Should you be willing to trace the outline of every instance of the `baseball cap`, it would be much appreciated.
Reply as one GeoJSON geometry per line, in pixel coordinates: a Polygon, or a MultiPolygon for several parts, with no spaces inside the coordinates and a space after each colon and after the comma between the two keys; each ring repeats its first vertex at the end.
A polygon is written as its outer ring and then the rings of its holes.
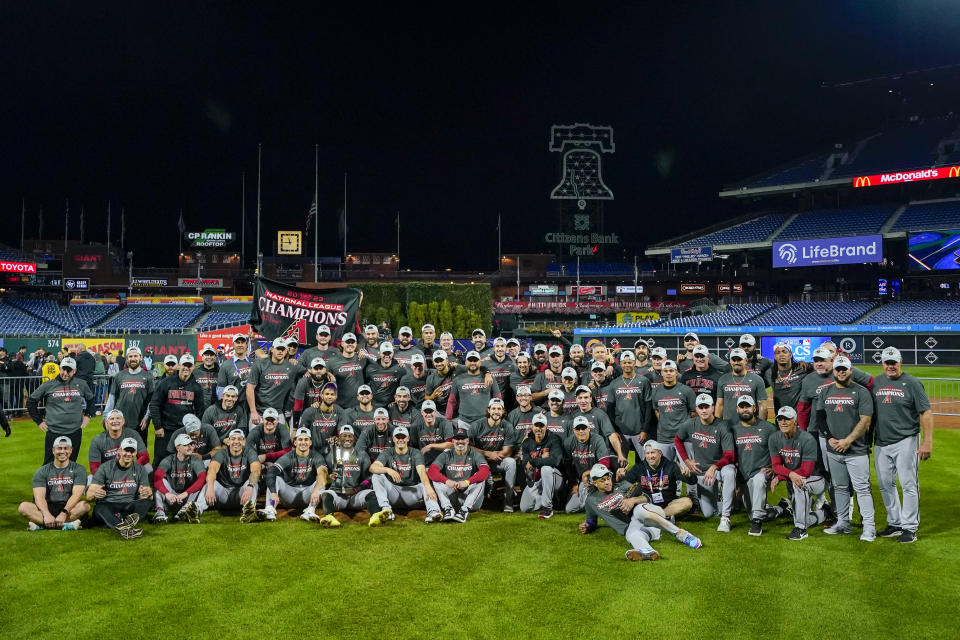
{"type": "Polygon", "coordinates": [[[468,360],[473,359],[480,360],[480,356],[478,352],[474,350],[471,350],[466,354],[465,359],[468,360]]]}
{"type": "Polygon", "coordinates": [[[535,353],[542,352],[546,352],[546,347],[543,343],[539,343],[534,346],[533,352],[535,353]]]}
{"type": "Polygon", "coordinates": [[[376,325],[370,324],[369,324],[365,326],[364,331],[365,333],[371,331],[375,331],[379,333],[379,330],[376,325]]]}
{"type": "Polygon", "coordinates": [[[675,370],[677,369],[677,366],[675,362],[671,360],[665,360],[662,365],[662,370],[672,369],[675,370]]]}
{"type": "Polygon", "coordinates": [[[199,431],[201,427],[201,420],[194,413],[186,413],[181,420],[187,433],[195,433],[199,431]]]}
{"type": "Polygon", "coordinates": [[[179,362],[181,365],[186,364],[191,364],[191,365],[195,363],[194,357],[190,353],[185,353],[180,357],[179,362]]]}
{"type": "Polygon", "coordinates": [[[243,341],[246,342],[247,340],[247,335],[239,333],[233,336],[232,341],[233,342],[243,341]]]}
{"type": "Polygon", "coordinates": [[[223,393],[231,392],[235,394],[239,395],[239,391],[237,387],[233,385],[228,385],[223,389],[223,393]]]}
{"type": "Polygon", "coordinates": [[[883,350],[881,357],[882,362],[892,361],[901,362],[902,358],[900,351],[894,347],[888,347],[883,350]]]}
{"type": "Polygon", "coordinates": [[[711,395],[704,393],[702,393],[696,396],[695,403],[696,406],[707,405],[712,406],[714,405],[714,401],[711,395]]]}
{"type": "Polygon", "coordinates": [[[752,346],[756,344],[756,339],[750,334],[743,334],[738,341],[740,345],[746,344],[752,346]]]}
{"type": "Polygon", "coordinates": [[[532,424],[546,425],[548,422],[547,416],[543,413],[537,413],[532,419],[532,424]]]}
{"type": "Polygon", "coordinates": [[[423,325],[421,329],[421,333],[427,330],[436,331],[434,325],[428,323],[423,325]]]}
{"type": "Polygon", "coordinates": [[[399,435],[409,436],[409,430],[404,426],[398,426],[393,429],[392,434],[395,437],[399,435]]]}
{"type": "Polygon", "coordinates": [[[408,326],[404,326],[400,328],[398,332],[398,336],[401,335],[407,335],[412,336],[413,334],[412,329],[408,326]]]}
{"type": "Polygon", "coordinates": [[[576,370],[571,367],[567,367],[562,370],[561,377],[564,378],[568,378],[577,379],[578,375],[576,370]]]}
{"type": "Polygon", "coordinates": [[[575,390],[575,394],[578,394],[582,392],[592,393],[591,389],[586,385],[582,385],[577,386],[575,390]]]}
{"type": "Polygon", "coordinates": [[[359,394],[364,392],[371,393],[372,393],[372,389],[369,385],[365,384],[359,386],[357,392],[359,394]]]}
{"type": "Polygon", "coordinates": [[[620,358],[621,362],[626,360],[627,361],[636,361],[636,357],[633,351],[626,350],[621,353],[620,358]]]}
{"type": "Polygon", "coordinates": [[[238,436],[242,438],[246,438],[244,432],[240,429],[234,429],[229,432],[227,437],[229,438],[238,436]]]}
{"type": "Polygon", "coordinates": [[[667,355],[666,349],[662,347],[656,347],[650,350],[650,358],[657,358],[666,359],[667,355]]]}
{"type": "Polygon", "coordinates": [[[684,335],[683,340],[685,341],[689,338],[699,341],[698,335],[694,332],[688,332],[684,335]]]}
{"type": "Polygon", "coordinates": [[[292,345],[299,345],[299,340],[295,337],[291,336],[287,338],[286,342],[286,346],[288,347],[292,345]]]}
{"type": "Polygon", "coordinates": [[[790,345],[783,341],[779,341],[774,347],[774,351],[776,351],[782,348],[787,350],[791,352],[792,354],[792,349],[790,345]]]}
{"type": "Polygon", "coordinates": [[[576,352],[583,352],[584,350],[583,346],[579,344],[575,344],[571,346],[569,350],[571,353],[576,352]]]}
{"type": "Polygon", "coordinates": [[[532,392],[530,386],[525,385],[517,387],[516,392],[516,396],[525,395],[532,395],[532,392]]]}
{"type": "Polygon", "coordinates": [[[225,349],[225,345],[222,343],[221,343],[217,345],[217,350],[223,350],[225,349]]]}
{"type": "Polygon", "coordinates": [[[338,435],[342,435],[346,433],[350,434],[355,435],[355,431],[352,426],[348,424],[345,424],[340,426],[338,433],[338,435]]]}
{"type": "Polygon", "coordinates": [[[729,353],[728,358],[732,359],[735,358],[746,359],[746,352],[738,347],[733,349],[729,353]]]}
{"type": "Polygon", "coordinates": [[[411,356],[410,361],[411,365],[416,364],[421,364],[421,365],[425,364],[425,359],[423,355],[424,354],[416,353],[411,356]]]}
{"type": "Polygon", "coordinates": [[[777,417],[784,417],[790,419],[795,419],[797,416],[795,409],[789,406],[782,406],[777,413],[777,417]]]}
{"type": "Polygon", "coordinates": [[[436,411],[436,405],[434,401],[429,399],[423,401],[420,407],[421,411],[436,411]]]}
{"type": "Polygon", "coordinates": [[[840,355],[835,358],[833,365],[833,369],[843,368],[850,369],[852,365],[851,361],[846,356],[840,355]]]}
{"type": "Polygon", "coordinates": [[[374,412],[374,417],[389,417],[389,414],[386,408],[380,407],[381,408],[377,408],[374,412]]]}
{"type": "Polygon", "coordinates": [[[600,371],[605,371],[606,367],[607,366],[603,363],[599,361],[594,361],[591,365],[591,371],[602,370],[600,371]]]}
{"type": "Polygon", "coordinates": [[[351,332],[344,333],[341,339],[342,342],[347,342],[351,341],[356,342],[357,338],[355,334],[351,332]]]}
{"type": "Polygon", "coordinates": [[[553,355],[561,355],[563,354],[563,350],[560,346],[556,345],[552,345],[549,349],[548,354],[552,356],[553,355]]]}
{"type": "Polygon", "coordinates": [[[189,445],[193,443],[193,441],[190,436],[185,433],[181,433],[176,437],[174,442],[175,446],[182,446],[189,445]]]}
{"type": "Polygon", "coordinates": [[[389,342],[384,342],[380,344],[379,350],[381,354],[388,353],[393,353],[394,349],[393,345],[389,342]]]}
{"type": "Polygon", "coordinates": [[[276,337],[272,342],[272,347],[277,348],[286,349],[287,343],[285,339],[281,337],[276,337]]]}
{"type": "Polygon", "coordinates": [[[461,426],[453,433],[452,439],[469,439],[470,435],[469,429],[465,427],[461,426]]]}
{"type": "Polygon", "coordinates": [[[488,407],[499,406],[503,407],[504,405],[502,398],[498,398],[494,397],[496,398],[491,398],[488,402],[488,407]]]}
{"type": "MultiPolygon", "coordinates": [[[[174,365],[178,364],[178,360],[177,356],[171,354],[166,356],[163,360],[164,364],[174,364],[174,365]]],[[[63,366],[62,362],[60,366],[63,366]]]]}
{"type": "Polygon", "coordinates": [[[324,358],[318,356],[311,360],[311,368],[315,368],[318,366],[325,367],[325,362],[324,358]]]}
{"type": "Polygon", "coordinates": [[[498,337],[494,339],[493,344],[495,346],[502,345],[506,346],[506,341],[503,337],[498,337]]]}
{"type": "Polygon", "coordinates": [[[589,477],[591,481],[601,479],[608,475],[612,475],[612,471],[606,466],[600,463],[595,463],[590,471],[589,477]]]}
{"type": "Polygon", "coordinates": [[[432,355],[432,360],[435,362],[439,362],[447,359],[447,355],[445,351],[441,349],[437,349],[439,350],[434,351],[432,355]]]}
{"type": "Polygon", "coordinates": [[[311,431],[308,428],[302,427],[296,430],[294,437],[309,437],[312,439],[311,431]]]}
{"type": "Polygon", "coordinates": [[[216,350],[211,343],[207,343],[205,344],[204,344],[200,351],[201,356],[202,355],[208,351],[216,355],[216,350]]]}
{"type": "Polygon", "coordinates": [[[636,348],[642,345],[648,347],[649,349],[650,345],[649,343],[646,339],[640,338],[634,342],[634,348],[636,348]]]}
{"type": "Polygon", "coordinates": [[[551,400],[557,399],[562,401],[564,398],[564,393],[558,389],[554,388],[548,394],[548,399],[551,400]]]}
{"type": "Polygon", "coordinates": [[[577,427],[583,426],[589,428],[590,424],[588,419],[584,415],[580,415],[575,417],[572,424],[573,429],[577,429],[577,427]]]}
{"type": "Polygon", "coordinates": [[[128,348],[127,353],[128,356],[136,354],[137,355],[142,355],[141,351],[138,347],[134,346],[128,348]]]}
{"type": "Polygon", "coordinates": [[[74,358],[70,357],[64,357],[59,364],[61,368],[67,367],[76,370],[76,362],[74,358]]]}
{"type": "Polygon", "coordinates": [[[477,328],[472,331],[471,336],[475,336],[479,335],[485,337],[486,337],[485,331],[481,328],[477,328]]]}
{"type": "Polygon", "coordinates": [[[279,415],[278,411],[275,408],[269,407],[263,411],[262,416],[263,419],[271,418],[278,419],[279,415]]]}
{"type": "Polygon", "coordinates": [[[63,436],[58,436],[54,441],[52,446],[54,447],[64,445],[71,447],[73,446],[72,441],[69,437],[63,436]]]}
{"type": "Polygon", "coordinates": [[[737,406],[745,404],[752,406],[755,406],[755,401],[753,397],[749,395],[742,395],[737,398],[737,406]]]}
{"type": "Polygon", "coordinates": [[[403,394],[410,395],[410,390],[408,387],[404,386],[398,386],[395,391],[395,395],[398,395],[403,394]]]}
{"type": "Polygon", "coordinates": [[[511,338],[507,340],[507,344],[508,346],[513,345],[520,346],[520,343],[521,344],[519,340],[515,338],[511,338]]]}
{"type": "Polygon", "coordinates": [[[644,443],[643,450],[645,451],[648,449],[652,449],[660,451],[660,450],[656,443],[652,440],[648,440],[644,443]]]}
{"type": "Polygon", "coordinates": [[[122,449],[130,449],[137,450],[138,446],[137,442],[133,437],[124,438],[121,442],[120,447],[122,449]]]}
{"type": "Polygon", "coordinates": [[[316,333],[316,335],[330,335],[331,333],[329,326],[325,325],[321,325],[317,328],[316,333]]]}
{"type": "Polygon", "coordinates": [[[122,417],[124,415],[121,410],[114,408],[116,409],[113,409],[104,416],[105,418],[109,418],[115,415],[118,415],[122,417]]]}
{"type": "Polygon", "coordinates": [[[700,355],[709,356],[709,349],[705,345],[699,344],[692,350],[692,355],[700,355]]]}
{"type": "Polygon", "coordinates": [[[812,354],[814,358],[820,358],[829,359],[831,358],[831,354],[830,350],[824,347],[819,347],[814,350],[812,354]]]}

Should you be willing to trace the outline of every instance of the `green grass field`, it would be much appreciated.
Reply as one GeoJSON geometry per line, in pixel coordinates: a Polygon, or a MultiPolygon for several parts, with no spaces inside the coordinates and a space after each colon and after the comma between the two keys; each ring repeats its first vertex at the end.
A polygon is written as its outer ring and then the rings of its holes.
{"type": "MultiPolygon", "coordinates": [[[[716,523],[694,518],[682,523],[705,541],[703,548],[693,551],[668,538],[656,544],[664,559],[654,564],[624,561],[625,540],[605,527],[589,537],[575,532],[582,516],[559,515],[542,522],[533,514],[481,512],[462,525],[400,520],[375,530],[356,523],[331,532],[295,519],[245,525],[210,512],[200,525],[146,526],[143,539],[125,542],[108,529],[28,532],[15,506],[30,495],[30,479],[41,458],[42,435],[31,422],[17,420],[11,438],[0,440],[3,561],[0,573],[0,633],[5,638],[66,636],[80,638],[120,633],[127,637],[205,637],[227,634],[233,638],[316,633],[324,637],[553,638],[678,637],[903,638],[949,637],[955,633],[956,593],[960,592],[960,547],[955,490],[960,478],[954,462],[960,452],[960,431],[937,429],[933,459],[921,465],[922,518],[919,542],[908,546],[881,538],[869,545],[854,536],[828,537],[817,528],[801,543],[784,540],[793,523],[783,520],[767,525],[762,538],[747,537],[746,516],[735,513],[731,534],[716,533],[716,523]]],[[[100,428],[99,418],[88,426],[87,443],[100,428]]],[[[884,522],[879,492],[874,490],[879,524],[884,522]]]]}

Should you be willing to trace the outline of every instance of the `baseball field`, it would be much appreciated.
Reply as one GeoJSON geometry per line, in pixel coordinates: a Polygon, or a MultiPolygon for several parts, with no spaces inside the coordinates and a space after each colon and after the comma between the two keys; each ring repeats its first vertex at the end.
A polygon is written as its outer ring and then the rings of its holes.
{"type": "MultiPolygon", "coordinates": [[[[668,538],[655,544],[663,559],[653,564],[625,561],[626,541],[605,526],[587,537],[575,531],[583,517],[558,514],[546,522],[531,514],[475,513],[466,524],[424,524],[421,519],[401,519],[375,530],[357,521],[332,532],[290,517],[271,523],[239,524],[238,519],[208,512],[200,525],[146,525],[143,539],[126,542],[107,529],[29,532],[16,511],[17,502],[30,498],[30,479],[41,460],[42,435],[30,421],[16,420],[12,437],[0,440],[0,525],[3,561],[0,565],[0,636],[5,637],[249,637],[309,635],[331,638],[715,638],[944,638],[956,635],[956,594],[960,592],[960,523],[956,488],[960,483],[960,430],[937,427],[932,459],[921,464],[921,524],[917,543],[905,546],[887,538],[864,544],[856,535],[831,537],[814,528],[804,542],[784,540],[793,523],[785,519],[765,525],[762,538],[748,537],[746,515],[734,514],[731,534],[716,533],[716,523],[692,517],[682,524],[703,539],[703,548],[693,551],[668,538]]],[[[879,529],[884,523],[883,501],[873,486],[879,529]]],[[[102,427],[98,418],[86,428],[85,443],[102,427]]],[[[948,377],[945,371],[925,371],[922,375],[948,377]]]]}

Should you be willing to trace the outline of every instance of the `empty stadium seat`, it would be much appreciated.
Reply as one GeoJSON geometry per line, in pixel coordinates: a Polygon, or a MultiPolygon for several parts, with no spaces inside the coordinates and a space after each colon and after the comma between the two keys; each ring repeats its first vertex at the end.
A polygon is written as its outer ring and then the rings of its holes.
{"type": "Polygon", "coordinates": [[[913,323],[926,324],[947,323],[951,324],[960,323],[960,301],[948,300],[924,300],[920,301],[909,301],[891,302],[882,306],[864,319],[863,324],[898,324],[913,323]]]}
{"type": "Polygon", "coordinates": [[[213,311],[205,318],[200,322],[196,328],[199,331],[206,331],[240,325],[248,323],[250,318],[249,310],[244,312],[228,311],[213,311]]]}
{"type": "Polygon", "coordinates": [[[747,324],[757,317],[775,307],[771,302],[767,304],[730,304],[725,311],[675,318],[659,325],[666,327],[706,327],[735,326],[747,324]]]}
{"type": "Polygon", "coordinates": [[[950,135],[959,126],[956,116],[940,117],[884,132],[868,140],[855,158],[847,164],[840,167],[830,176],[831,179],[864,175],[900,170],[927,168],[933,167],[937,160],[939,142],[950,135]]]}
{"type": "Polygon", "coordinates": [[[176,331],[183,330],[195,321],[203,312],[203,305],[129,305],[95,329],[100,333],[108,333],[124,331],[176,331]]]}
{"type": "Polygon", "coordinates": [[[960,199],[943,202],[910,204],[902,213],[895,223],[891,226],[890,231],[948,230],[960,228],[960,199]]]}
{"type": "Polygon", "coordinates": [[[704,235],[672,246],[677,247],[732,245],[763,242],[789,218],[789,214],[770,214],[704,235]]]}
{"type": "Polygon", "coordinates": [[[8,304],[0,304],[0,324],[3,328],[4,333],[8,335],[20,335],[24,336],[41,335],[59,335],[63,333],[63,329],[55,325],[38,319],[8,304]]]}
{"type": "Polygon", "coordinates": [[[811,239],[822,237],[836,237],[858,235],[877,234],[893,212],[897,209],[897,205],[889,204],[839,209],[817,210],[800,214],[784,229],[776,236],[775,241],[811,239]]]}
{"type": "Polygon", "coordinates": [[[873,308],[877,304],[872,302],[792,302],[774,309],[756,319],[756,324],[768,326],[786,326],[814,324],[818,325],[833,324],[849,324],[853,323],[873,308]]]}

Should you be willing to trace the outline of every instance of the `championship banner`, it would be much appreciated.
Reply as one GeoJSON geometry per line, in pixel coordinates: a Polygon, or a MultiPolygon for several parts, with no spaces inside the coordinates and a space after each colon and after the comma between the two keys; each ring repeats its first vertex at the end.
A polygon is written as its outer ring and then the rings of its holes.
{"type": "Polygon", "coordinates": [[[85,345],[88,351],[98,354],[105,354],[109,351],[114,355],[125,348],[125,340],[122,338],[109,338],[105,339],[97,338],[63,338],[61,346],[71,352],[76,352],[81,343],[85,345]]]}
{"type": "Polygon", "coordinates": [[[348,331],[359,334],[358,314],[362,293],[359,289],[347,288],[321,290],[298,288],[260,277],[255,280],[250,323],[253,329],[268,339],[295,337],[300,344],[310,344],[319,326],[326,325],[331,329],[331,343],[336,344],[341,336],[348,331]]]}

